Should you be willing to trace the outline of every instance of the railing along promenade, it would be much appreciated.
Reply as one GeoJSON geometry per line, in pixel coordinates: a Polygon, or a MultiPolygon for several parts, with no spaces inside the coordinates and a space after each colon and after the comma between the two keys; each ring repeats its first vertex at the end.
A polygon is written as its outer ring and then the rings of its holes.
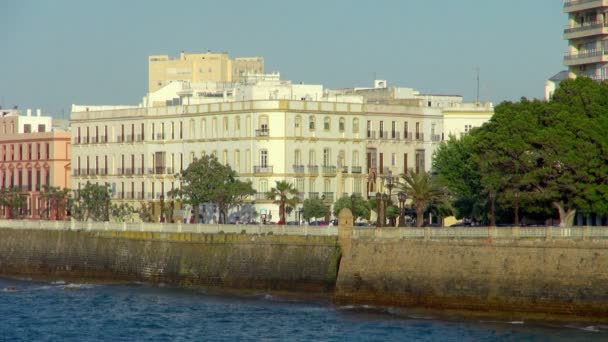
{"type": "Polygon", "coordinates": [[[187,233],[210,234],[226,233],[245,234],[301,235],[324,236],[333,236],[337,235],[337,226],[279,225],[241,224],[194,224],[172,223],[152,223],[106,222],[58,221],[34,220],[0,220],[0,228],[21,229],[60,230],[101,231],[155,232],[156,233],[187,233]]]}
{"type": "Polygon", "coordinates": [[[599,239],[608,238],[608,227],[604,226],[587,226],[565,227],[544,226],[536,227],[517,226],[511,227],[493,227],[481,226],[479,227],[457,227],[437,228],[425,227],[421,228],[409,227],[401,227],[397,228],[387,227],[376,229],[372,227],[355,227],[353,234],[353,238],[362,238],[393,239],[397,238],[410,239],[501,239],[542,239],[546,240],[557,239],[599,239]]]}
{"type": "MultiPolygon", "coordinates": [[[[307,235],[318,236],[334,236],[338,234],[338,226],[284,225],[237,224],[195,224],[173,223],[88,222],[74,221],[16,220],[0,220],[0,228],[21,229],[103,231],[155,232],[160,233],[187,233],[210,234],[226,233],[241,234],[307,235]]],[[[534,227],[481,227],[419,227],[385,227],[381,228],[369,227],[353,227],[353,238],[394,239],[539,239],[549,240],[554,239],[608,239],[608,226],[591,226],[561,227],[548,226],[534,227]]]]}

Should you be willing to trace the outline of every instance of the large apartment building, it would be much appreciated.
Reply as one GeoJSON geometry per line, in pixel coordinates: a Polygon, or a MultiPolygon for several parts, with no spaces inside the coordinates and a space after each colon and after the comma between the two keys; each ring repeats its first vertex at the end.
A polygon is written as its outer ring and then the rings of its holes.
{"type": "Polygon", "coordinates": [[[571,76],[584,76],[589,77],[595,80],[604,80],[608,79],[608,0],[566,0],[564,3],[564,11],[568,16],[568,24],[564,31],[564,37],[568,42],[568,51],[564,58],[564,64],[567,66],[571,76]]]}
{"type": "MultiPolygon", "coordinates": [[[[411,168],[417,171],[430,169],[432,155],[437,146],[447,137],[446,123],[456,135],[488,120],[494,112],[491,104],[464,104],[461,97],[423,95],[404,87],[398,96],[382,94],[388,92],[383,85],[365,89],[328,91],[319,85],[293,84],[271,77],[237,85],[217,98],[214,92],[199,92],[196,84],[188,84],[194,105],[149,106],[109,110],[87,106],[74,106],[71,114],[73,151],[73,189],[81,188],[87,181],[110,184],[115,200],[131,202],[136,206],[143,202],[157,203],[162,199],[168,199],[167,192],[178,186],[175,174],[186,168],[194,159],[209,153],[237,171],[242,179],[251,181],[258,193],[246,206],[236,209],[231,216],[247,221],[254,208],[258,213],[278,214],[278,207],[266,198],[265,193],[275,185],[275,181],[288,180],[298,190],[300,199],[321,198],[329,205],[343,195],[357,194],[372,196],[379,191],[388,191],[385,186],[386,176],[400,174],[411,168]],[[370,96],[374,93],[386,100],[367,100],[361,91],[370,96]]],[[[213,216],[213,207],[202,208],[207,223],[213,216]]],[[[183,94],[181,87],[171,97],[183,94]]],[[[295,220],[296,209],[288,220],[295,220]]]]}
{"type": "Polygon", "coordinates": [[[50,217],[50,207],[41,197],[41,190],[46,186],[65,188],[71,187],[70,167],[71,157],[70,143],[71,137],[70,132],[53,129],[52,117],[42,115],[39,109],[34,116],[30,110],[23,116],[19,110],[0,110],[0,190],[19,188],[19,196],[25,197],[25,206],[21,208],[1,207],[0,216],[22,217],[29,218],[50,217]]]}
{"type": "Polygon", "coordinates": [[[154,92],[172,82],[177,81],[185,81],[194,83],[205,82],[226,83],[241,82],[246,75],[251,74],[264,74],[264,59],[261,57],[243,57],[231,59],[227,53],[215,53],[211,52],[203,53],[186,53],[182,52],[178,58],[171,58],[167,55],[157,55],[149,57],[149,81],[148,92],[154,92]]]}

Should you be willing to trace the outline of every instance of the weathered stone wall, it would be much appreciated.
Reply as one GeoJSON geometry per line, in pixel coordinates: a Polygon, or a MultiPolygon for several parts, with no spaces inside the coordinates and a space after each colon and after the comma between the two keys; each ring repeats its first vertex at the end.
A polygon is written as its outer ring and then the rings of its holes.
{"type": "Polygon", "coordinates": [[[350,241],[349,250],[343,250],[335,297],[340,301],[402,306],[448,309],[463,311],[515,313],[512,317],[521,317],[522,313],[539,318],[553,318],[557,315],[566,315],[571,318],[608,320],[608,242],[604,241],[519,239],[520,240],[450,239],[436,240],[355,238],[350,241]]]}
{"type": "Polygon", "coordinates": [[[221,234],[159,233],[131,232],[101,232],[0,229],[0,275],[25,275],[116,280],[133,280],[159,282],[180,285],[207,285],[237,288],[258,288],[288,290],[324,290],[333,288],[339,260],[339,250],[335,237],[221,234]]]}

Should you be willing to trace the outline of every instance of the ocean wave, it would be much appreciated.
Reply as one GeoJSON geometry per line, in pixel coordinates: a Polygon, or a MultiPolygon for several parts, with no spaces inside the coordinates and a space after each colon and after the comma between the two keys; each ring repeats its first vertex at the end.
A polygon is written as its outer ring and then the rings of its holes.
{"type": "Polygon", "coordinates": [[[69,283],[63,286],[64,291],[65,290],[75,290],[86,289],[90,289],[95,287],[95,285],[91,284],[72,283],[69,283]]]}

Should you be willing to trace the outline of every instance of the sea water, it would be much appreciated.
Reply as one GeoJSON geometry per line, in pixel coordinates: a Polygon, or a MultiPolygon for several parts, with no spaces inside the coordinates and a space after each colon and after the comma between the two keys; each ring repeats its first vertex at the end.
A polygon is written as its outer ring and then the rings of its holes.
{"type": "Polygon", "coordinates": [[[394,314],[392,310],[365,306],[336,306],[327,300],[294,298],[288,298],[266,293],[248,293],[244,295],[220,295],[207,293],[202,290],[186,290],[138,283],[117,285],[79,284],[61,281],[45,282],[0,278],[0,340],[13,341],[596,341],[608,340],[608,326],[588,324],[569,324],[531,323],[523,321],[488,321],[454,320],[425,315],[413,315],[394,314]]]}

